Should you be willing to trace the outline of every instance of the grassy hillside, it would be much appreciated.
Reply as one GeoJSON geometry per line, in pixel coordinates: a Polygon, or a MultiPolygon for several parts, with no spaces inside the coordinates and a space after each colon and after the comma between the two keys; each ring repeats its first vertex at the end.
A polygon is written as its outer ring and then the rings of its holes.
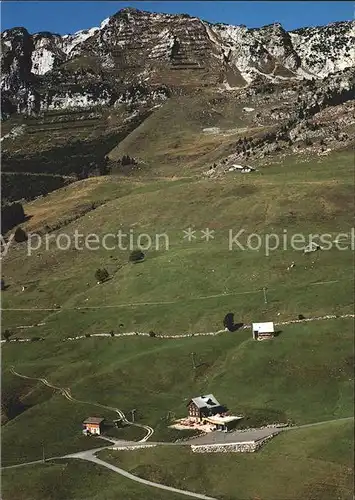
{"type": "MultiPolygon", "coordinates": [[[[166,180],[126,180],[106,177],[74,183],[24,207],[31,219],[23,226],[29,231],[43,231],[60,228],[50,234],[52,240],[28,256],[27,243],[12,246],[4,260],[3,275],[9,287],[3,295],[3,323],[5,328],[32,324],[44,319],[47,325],[31,331],[35,335],[63,336],[76,333],[108,331],[154,330],[158,332],[211,331],[220,329],[223,317],[229,311],[234,312],[239,323],[266,318],[295,319],[300,314],[307,316],[348,313],[353,311],[353,281],[349,271],[352,267],[353,257],[351,250],[340,251],[336,248],[306,256],[301,251],[290,248],[290,236],[300,232],[308,240],[310,234],[328,233],[333,240],[339,232],[350,233],[354,205],[351,171],[352,156],[346,152],[329,158],[298,164],[293,160],[284,161],[250,176],[232,175],[218,181],[196,179],[166,180]],[[82,249],[85,236],[94,233],[101,239],[108,233],[116,234],[119,230],[133,237],[134,248],[141,233],[147,233],[152,239],[152,248],[148,250],[145,262],[138,265],[128,264],[129,250],[118,249],[118,240],[107,240],[112,250],[99,249],[61,250],[55,245],[55,238],[62,233],[74,243],[75,230],[83,235],[81,241],[82,249]],[[242,250],[228,240],[242,230],[246,231],[239,241],[244,246],[249,235],[256,232],[260,235],[262,246],[260,250],[242,250]],[[284,234],[288,237],[286,250],[282,247],[266,255],[265,238],[266,233],[276,233],[282,243],[284,234]],[[94,274],[97,267],[106,267],[112,279],[97,286],[94,274]],[[196,239],[189,243],[183,236],[187,227],[196,229],[196,239]],[[205,227],[214,230],[214,239],[207,242],[200,238],[205,227]],[[268,287],[268,304],[264,304],[262,287],[268,287]],[[55,313],[36,309],[52,309],[61,306],[55,313]],[[7,309],[27,309],[20,314],[7,309]],[[337,164],[337,180],[334,180],[334,164],[337,164]],[[296,267],[287,269],[293,261],[296,267]]],[[[122,243],[129,244],[128,235],[122,243]]]]}
{"type": "MultiPolygon", "coordinates": [[[[69,336],[98,333],[154,330],[157,334],[210,332],[222,329],[225,314],[233,311],[236,323],[266,320],[279,322],[331,314],[340,315],[353,313],[352,250],[319,251],[307,256],[300,250],[278,248],[274,251],[229,249],[228,235],[246,229],[242,244],[250,233],[283,235],[328,233],[333,240],[339,232],[349,233],[353,224],[352,153],[344,151],[325,158],[315,157],[301,163],[295,158],[282,159],[252,175],[231,174],[214,181],[196,177],[168,179],[143,174],[132,179],[114,176],[77,182],[24,206],[29,219],[23,226],[29,232],[49,233],[52,241],[28,255],[28,243],[12,244],[3,260],[3,275],[7,288],[2,294],[3,328],[9,329],[13,337],[43,337],[45,341],[3,344],[3,393],[7,395],[2,436],[3,465],[42,458],[42,442],[49,457],[93,446],[92,441],[81,436],[81,421],[89,415],[100,415],[103,410],[89,404],[95,402],[122,409],[127,414],[136,407],[138,421],[155,429],[154,439],[175,440],[179,432],[167,429],[168,411],[184,417],[189,397],[211,392],[234,412],[243,413],[248,426],[290,420],[299,424],[348,417],[353,413],[353,320],[338,318],[276,327],[281,333],[270,343],[254,343],[249,329],[214,336],[196,336],[178,339],[139,337],[84,338],[77,341],[63,341],[69,336]],[[168,235],[169,247],[148,249],[144,263],[129,264],[130,249],[60,250],[54,242],[61,233],[73,238],[76,230],[82,235],[116,233],[120,230],[133,236],[135,247],[139,233],[168,235]],[[36,381],[18,378],[9,371],[12,364],[21,375],[47,378],[50,383],[69,389],[81,403],[69,402],[59,393],[36,381]],[[95,270],[104,267],[109,271],[110,280],[98,285],[95,278],[95,270]],[[183,238],[183,231],[190,227],[197,231],[192,243],[183,238]],[[209,243],[200,238],[206,227],[215,231],[209,243]],[[191,352],[196,353],[197,369],[192,369],[191,352]],[[267,300],[265,304],[262,288],[267,287],[267,300]]],[[[347,500],[347,471],[329,464],[331,459],[314,463],[319,468],[299,490],[298,498],[327,498],[328,493],[347,500]],[[326,470],[333,478],[328,489],[322,490],[326,470]]],[[[74,490],[72,477],[81,473],[69,466],[68,478],[63,485],[72,497],[84,495],[86,486],[79,480],[74,490]]],[[[37,481],[52,484],[57,470],[51,467],[46,474],[40,467],[35,469],[37,481]]],[[[19,500],[30,479],[26,470],[18,487],[7,483],[10,497],[16,489],[19,500]]],[[[250,491],[250,498],[263,497],[257,482],[254,490],[246,480],[234,491],[250,491]]],[[[270,477],[270,463],[255,469],[266,484],[270,477]]],[[[298,455],[289,464],[297,464],[295,478],[308,469],[298,455]]],[[[288,452],[271,468],[281,472],[288,452]]],[[[206,477],[204,458],[198,458],[202,472],[197,477],[206,477]]],[[[121,437],[132,438],[131,430],[122,429],[121,437]]],[[[107,499],[118,491],[108,484],[107,499]]],[[[105,410],[104,416],[112,420],[117,414],[105,410]]],[[[50,486],[44,498],[56,498],[50,486]]],[[[273,498],[272,486],[266,487],[269,498],[273,498]]],[[[224,490],[225,498],[233,498],[231,491],[224,490]]],[[[282,435],[271,446],[287,438],[282,435]]],[[[291,499],[292,481],[287,492],[291,499]]]]}
{"type": "Polygon", "coordinates": [[[336,498],[344,500],[351,500],[353,492],[352,467],[353,463],[353,421],[330,423],[317,427],[295,430],[281,434],[260,451],[254,454],[194,454],[188,449],[179,449],[164,447],[131,452],[101,452],[100,457],[128,470],[134,474],[151,480],[205,494],[224,500],[254,499],[273,500],[293,500],[298,497],[307,500],[332,500],[336,498]]]}
{"type": "Polygon", "coordinates": [[[84,462],[77,460],[67,460],[22,468],[20,475],[18,469],[2,471],[2,500],[27,500],[34,498],[38,500],[104,500],[116,500],[121,497],[127,500],[136,500],[141,497],[147,500],[179,500],[184,497],[141,485],[94,464],[84,462]]]}
{"type": "Polygon", "coordinates": [[[145,162],[145,167],[149,172],[175,175],[190,174],[208,166],[222,157],[233,152],[236,140],[240,137],[257,132],[260,129],[250,127],[250,117],[241,110],[246,104],[223,94],[210,91],[172,97],[111,151],[109,157],[114,160],[120,158],[125,153],[141,159],[145,162]],[[212,134],[204,130],[215,127],[220,128],[221,133],[212,134]]]}
{"type": "MultiPolygon", "coordinates": [[[[208,455],[192,454],[188,448],[156,448],[131,452],[101,452],[100,457],[125,469],[136,475],[158,482],[206,494],[220,499],[261,498],[268,500],[293,500],[298,497],[307,500],[332,500],[336,498],[347,500],[352,499],[352,478],[351,471],[353,458],[352,445],[353,434],[352,430],[353,422],[328,423],[317,427],[294,430],[277,437],[256,454],[218,454],[208,455]]],[[[27,500],[29,490],[36,500],[59,500],[66,498],[73,500],[98,500],[104,498],[108,500],[124,497],[128,500],[142,498],[149,500],[179,499],[184,497],[137,484],[98,466],[79,461],[66,460],[23,468],[20,475],[17,470],[4,470],[2,480],[3,499],[27,500]]]]}
{"type": "MultiPolygon", "coordinates": [[[[216,337],[195,337],[173,340],[153,338],[88,338],[75,342],[57,342],[49,341],[24,345],[8,344],[3,347],[3,391],[19,394],[22,403],[27,409],[7,422],[3,429],[3,462],[6,464],[41,458],[41,441],[45,442],[47,456],[55,456],[84,446],[91,447],[91,441],[80,437],[82,420],[92,414],[100,416],[103,410],[94,406],[67,401],[63,396],[37,382],[17,378],[8,370],[12,364],[20,374],[35,377],[43,377],[56,386],[71,388],[72,395],[80,401],[95,402],[119,408],[128,413],[133,408],[137,408],[137,421],[153,426],[155,430],[154,439],[172,439],[180,434],[166,430],[168,411],[174,412],[177,417],[186,415],[186,404],[193,395],[212,392],[233,411],[244,414],[248,425],[257,425],[290,419],[298,423],[305,423],[350,416],[353,408],[352,357],[353,338],[350,320],[339,319],[284,327],[282,332],[273,342],[257,343],[252,340],[250,330],[222,334],[216,337]],[[192,369],[191,352],[196,352],[197,370],[192,369]],[[56,422],[61,422],[54,434],[52,427],[56,422]],[[24,437],[19,441],[15,440],[18,434],[24,437]]],[[[115,413],[104,413],[110,419],[115,418],[115,413]]]]}

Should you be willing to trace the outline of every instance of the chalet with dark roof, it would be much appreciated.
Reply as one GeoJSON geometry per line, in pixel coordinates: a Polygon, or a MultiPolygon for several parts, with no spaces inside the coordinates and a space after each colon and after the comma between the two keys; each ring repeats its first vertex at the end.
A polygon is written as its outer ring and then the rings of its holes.
{"type": "Polygon", "coordinates": [[[198,420],[215,415],[224,413],[228,410],[220,404],[213,394],[209,394],[196,397],[191,399],[187,405],[189,417],[198,420]]]}

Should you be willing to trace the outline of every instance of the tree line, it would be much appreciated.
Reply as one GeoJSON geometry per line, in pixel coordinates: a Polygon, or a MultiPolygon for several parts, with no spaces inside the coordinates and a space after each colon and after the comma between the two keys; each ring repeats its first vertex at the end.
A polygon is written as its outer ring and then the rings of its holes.
{"type": "Polygon", "coordinates": [[[22,204],[17,202],[18,203],[4,204],[1,207],[1,234],[4,234],[15,226],[25,221],[26,217],[25,218],[25,213],[22,204]]]}

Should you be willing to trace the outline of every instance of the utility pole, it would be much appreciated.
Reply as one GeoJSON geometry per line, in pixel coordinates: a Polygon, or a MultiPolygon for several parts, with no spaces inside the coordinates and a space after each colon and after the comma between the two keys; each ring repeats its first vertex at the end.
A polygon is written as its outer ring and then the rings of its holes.
{"type": "Polygon", "coordinates": [[[266,289],[267,291],[266,287],[263,287],[264,301],[265,304],[269,303],[267,301],[266,289]]]}
{"type": "Polygon", "coordinates": [[[191,352],[192,364],[194,370],[196,369],[195,358],[195,354],[196,354],[195,352],[191,352]]]}
{"type": "Polygon", "coordinates": [[[135,420],[135,415],[136,409],[132,409],[131,412],[131,421],[134,422],[135,420]]]}
{"type": "Polygon", "coordinates": [[[42,462],[45,463],[45,454],[44,443],[42,443],[42,462]]]}

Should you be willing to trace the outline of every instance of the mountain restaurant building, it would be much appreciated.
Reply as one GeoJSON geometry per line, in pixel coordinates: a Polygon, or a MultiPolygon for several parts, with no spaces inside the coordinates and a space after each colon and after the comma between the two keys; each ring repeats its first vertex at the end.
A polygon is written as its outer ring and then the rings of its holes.
{"type": "Polygon", "coordinates": [[[189,417],[201,421],[203,418],[208,417],[213,415],[225,413],[228,410],[220,404],[213,394],[206,395],[192,398],[188,404],[188,411],[189,417]]]}

